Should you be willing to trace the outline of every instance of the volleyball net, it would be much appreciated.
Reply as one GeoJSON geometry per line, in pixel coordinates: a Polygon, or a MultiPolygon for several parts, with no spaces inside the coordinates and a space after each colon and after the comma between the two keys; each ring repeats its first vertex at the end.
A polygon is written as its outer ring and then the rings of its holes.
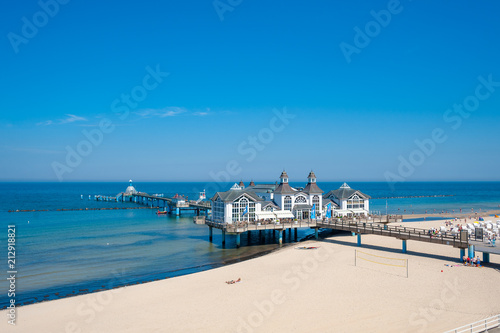
{"type": "Polygon", "coordinates": [[[362,251],[355,249],[355,266],[366,268],[374,269],[383,271],[387,273],[399,275],[408,277],[408,259],[392,258],[390,257],[372,254],[362,251]]]}

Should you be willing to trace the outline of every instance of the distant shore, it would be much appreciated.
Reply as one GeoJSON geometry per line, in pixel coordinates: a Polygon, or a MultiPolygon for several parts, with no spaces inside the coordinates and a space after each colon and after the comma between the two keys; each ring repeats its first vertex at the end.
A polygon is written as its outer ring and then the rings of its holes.
{"type": "Polygon", "coordinates": [[[403,219],[423,219],[429,217],[450,218],[448,219],[459,218],[470,218],[472,219],[481,217],[485,218],[488,217],[493,219],[495,214],[500,216],[500,209],[495,210],[467,212],[451,212],[439,213],[417,214],[409,214],[407,213],[403,214],[403,219]]]}

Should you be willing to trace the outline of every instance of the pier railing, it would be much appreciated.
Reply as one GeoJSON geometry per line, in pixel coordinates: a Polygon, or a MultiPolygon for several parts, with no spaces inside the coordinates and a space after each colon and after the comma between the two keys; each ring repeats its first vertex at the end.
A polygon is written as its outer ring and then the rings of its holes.
{"type": "Polygon", "coordinates": [[[432,234],[429,230],[410,227],[382,225],[384,224],[368,223],[364,222],[360,223],[350,221],[346,222],[341,220],[332,219],[334,220],[317,222],[315,227],[349,231],[356,233],[367,234],[375,234],[385,236],[393,237],[406,240],[414,240],[440,244],[451,245],[455,247],[465,248],[469,245],[467,241],[462,241],[459,235],[443,232],[439,235],[432,234]]]}
{"type": "Polygon", "coordinates": [[[212,227],[223,230],[229,233],[239,233],[248,231],[259,230],[280,230],[294,228],[299,228],[308,227],[315,228],[317,223],[315,220],[281,221],[280,222],[264,221],[238,222],[230,224],[228,223],[223,223],[207,220],[205,224],[210,227],[212,227]]]}
{"type": "Polygon", "coordinates": [[[486,332],[490,329],[495,328],[500,326],[500,315],[496,315],[492,317],[491,317],[466,325],[457,328],[446,332],[444,333],[455,333],[474,332],[472,333],[479,332],[486,332]]]}

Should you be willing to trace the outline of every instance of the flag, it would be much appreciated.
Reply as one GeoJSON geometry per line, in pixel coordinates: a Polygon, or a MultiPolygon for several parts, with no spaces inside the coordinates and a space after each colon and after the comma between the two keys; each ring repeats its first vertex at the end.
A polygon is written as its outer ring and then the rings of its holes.
{"type": "Polygon", "coordinates": [[[314,203],[312,208],[311,215],[311,219],[316,219],[316,206],[314,203]]]}
{"type": "Polygon", "coordinates": [[[248,213],[248,205],[247,205],[244,210],[243,214],[241,215],[243,216],[248,213]]]}
{"type": "Polygon", "coordinates": [[[332,214],[331,207],[331,203],[328,203],[327,207],[326,218],[331,218],[331,212],[332,214]]]}

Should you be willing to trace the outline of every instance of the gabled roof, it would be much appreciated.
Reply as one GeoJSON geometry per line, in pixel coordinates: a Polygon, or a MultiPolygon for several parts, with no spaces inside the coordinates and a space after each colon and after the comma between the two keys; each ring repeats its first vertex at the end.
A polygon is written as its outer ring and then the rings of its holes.
{"type": "Polygon", "coordinates": [[[215,201],[219,197],[222,201],[227,202],[232,202],[238,199],[242,196],[245,196],[251,200],[255,202],[261,202],[264,200],[252,191],[244,190],[228,190],[230,191],[222,192],[217,192],[212,199],[212,201],[215,201]]]}
{"type": "Polygon", "coordinates": [[[323,198],[323,206],[328,206],[326,205],[331,204],[333,208],[337,208],[340,206],[337,203],[332,200],[328,198],[323,198]]]}
{"type": "Polygon", "coordinates": [[[357,190],[350,188],[345,182],[339,189],[330,191],[323,196],[324,198],[328,198],[332,196],[332,195],[338,199],[340,200],[344,200],[348,199],[355,194],[364,199],[370,199],[371,197],[357,190]]]}
{"type": "Polygon", "coordinates": [[[281,209],[280,208],[277,204],[272,201],[264,201],[262,204],[261,209],[263,209],[267,207],[272,207],[277,209],[281,209]]]}

